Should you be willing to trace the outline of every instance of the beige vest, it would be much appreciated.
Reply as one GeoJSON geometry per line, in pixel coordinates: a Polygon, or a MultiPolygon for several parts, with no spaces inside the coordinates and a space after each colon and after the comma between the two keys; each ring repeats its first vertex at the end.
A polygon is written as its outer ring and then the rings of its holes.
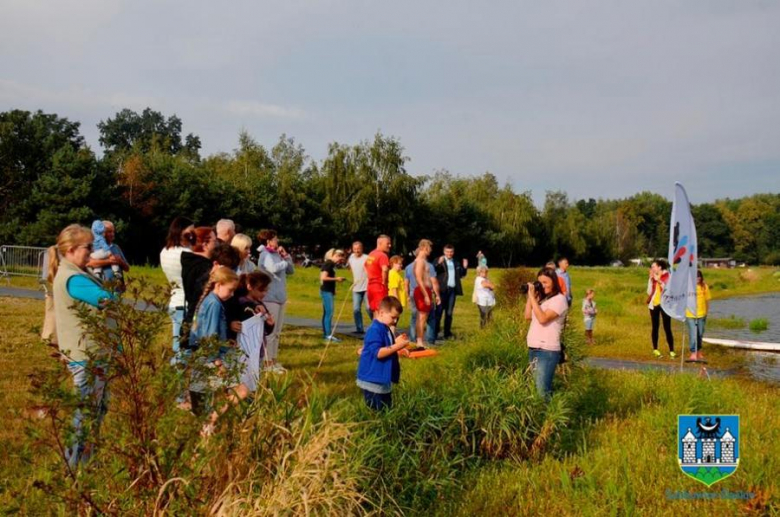
{"type": "MultiPolygon", "coordinates": [[[[67,283],[70,278],[77,275],[82,275],[100,285],[97,280],[93,278],[67,259],[62,258],[56,275],[53,284],[54,311],[55,315],[56,333],[60,350],[72,361],[84,361],[88,359],[86,351],[94,348],[95,344],[86,336],[74,307],[77,302],[67,291],[67,283]]],[[[96,307],[91,309],[97,311],[96,307]]]]}

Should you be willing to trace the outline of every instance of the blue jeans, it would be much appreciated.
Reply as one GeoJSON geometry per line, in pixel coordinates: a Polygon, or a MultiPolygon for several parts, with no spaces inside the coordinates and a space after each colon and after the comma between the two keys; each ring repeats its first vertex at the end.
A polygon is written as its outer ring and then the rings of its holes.
{"type": "MultiPolygon", "coordinates": [[[[429,314],[426,324],[425,342],[432,345],[435,344],[436,338],[436,328],[434,314],[433,312],[429,314]]],[[[409,335],[410,341],[414,343],[417,339],[416,332],[417,310],[413,299],[410,300],[411,313],[409,335]]]]}
{"type": "Polygon", "coordinates": [[[93,429],[84,428],[84,415],[81,408],[77,408],[74,412],[73,419],[74,443],[70,444],[65,452],[66,458],[70,467],[75,469],[79,463],[86,462],[93,452],[87,445],[87,435],[91,430],[96,434],[107,410],[107,392],[105,379],[97,376],[92,376],[87,373],[87,361],[75,361],[68,363],[67,367],[73,378],[73,382],[80,399],[80,404],[89,408],[88,413],[92,413],[92,423],[93,429]]]}
{"type": "Polygon", "coordinates": [[[553,391],[552,386],[555,371],[560,359],[560,351],[551,351],[539,349],[533,349],[529,348],[529,361],[533,368],[537,391],[544,399],[549,399],[553,391]]]}
{"type": "Polygon", "coordinates": [[[352,295],[353,307],[353,314],[355,326],[357,332],[364,332],[364,328],[362,316],[362,307],[365,299],[367,313],[369,317],[369,321],[373,320],[373,314],[367,304],[366,291],[359,292],[353,291],[352,295]]]}
{"type": "Polygon", "coordinates": [[[178,360],[180,353],[180,334],[185,312],[183,307],[176,307],[178,308],[169,307],[168,312],[172,322],[172,348],[174,353],[174,357],[171,364],[175,364],[178,360]]]}
{"type": "Polygon", "coordinates": [[[706,321],[706,316],[702,318],[686,318],[686,323],[689,335],[690,351],[694,353],[701,350],[703,343],[702,339],[705,331],[706,321]]]}
{"type": "Polygon", "coordinates": [[[456,302],[456,295],[455,288],[448,288],[441,291],[441,304],[436,306],[435,316],[436,324],[436,336],[438,337],[442,329],[441,321],[444,315],[443,337],[447,338],[452,336],[452,325],[455,302],[456,302]]]}
{"type": "Polygon", "coordinates": [[[332,322],[334,311],[334,294],[326,291],[320,291],[323,305],[322,327],[325,338],[331,336],[332,330],[332,322]]]}
{"type": "Polygon", "coordinates": [[[391,393],[379,394],[363,389],[364,400],[369,408],[379,411],[391,408],[392,406],[392,398],[391,393]]]}

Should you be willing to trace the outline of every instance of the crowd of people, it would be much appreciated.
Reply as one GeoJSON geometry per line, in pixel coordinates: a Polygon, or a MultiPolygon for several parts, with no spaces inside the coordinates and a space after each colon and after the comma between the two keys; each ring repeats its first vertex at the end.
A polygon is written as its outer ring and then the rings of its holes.
{"type": "MultiPolygon", "coordinates": [[[[280,243],[276,231],[263,229],[256,236],[257,263],[252,258],[253,238],[237,232],[234,222],[223,218],[213,226],[197,226],[190,218],[178,217],[172,221],[160,259],[161,268],[172,287],[168,311],[171,320],[172,364],[191,367],[195,357],[213,373],[210,378],[193,376],[178,401],[179,406],[205,418],[204,434],[210,434],[220,414],[231,405],[253,395],[261,373],[282,374],[287,371],[277,358],[288,298],[287,277],[296,273],[292,257],[280,243]],[[205,396],[226,368],[238,365],[239,378],[220,386],[224,396],[218,401],[205,396]],[[207,357],[195,353],[210,339],[221,344],[207,357]]],[[[392,385],[400,380],[399,356],[410,348],[425,349],[454,338],[453,322],[457,298],[464,294],[463,283],[468,274],[468,259],[456,260],[454,247],[446,244],[435,258],[433,242],[422,239],[406,266],[402,255],[391,255],[392,238],[380,234],[374,250],[365,255],[362,242],[354,242],[349,250],[329,249],[319,274],[323,339],[338,343],[333,322],[337,287],[348,280],[336,270],[348,266],[353,276],[349,285],[355,334],[363,338],[356,380],[368,406],[378,410],[392,405],[392,385]],[[408,334],[397,329],[399,317],[408,308],[411,312],[408,334]],[[371,324],[364,327],[363,311],[371,324]]],[[[115,242],[115,226],[109,221],[95,221],[91,228],[71,224],[60,233],[56,245],[50,249],[48,272],[52,296],[47,299],[44,335],[56,345],[81,399],[94,405],[99,420],[105,412],[105,379],[100,375],[87,375],[88,361],[97,361],[94,344],[82,329],[74,303],[81,302],[96,312],[123,289],[124,275],[131,269],[120,247],[115,242]]],[[[529,323],[527,346],[539,395],[550,398],[557,365],[565,361],[565,347],[562,338],[573,299],[568,259],[563,257],[539,270],[535,282],[528,283],[524,317],[529,323]]],[[[663,323],[671,358],[675,356],[670,319],[659,306],[669,275],[667,265],[660,259],[650,267],[647,289],[653,352],[658,357],[659,326],[663,323]]],[[[472,300],[478,309],[480,328],[489,326],[496,301],[496,284],[490,279],[486,256],[480,251],[477,255],[472,300]]],[[[691,360],[702,360],[701,347],[710,294],[699,271],[697,312],[688,314],[687,323],[691,346],[691,360]]],[[[598,313],[594,289],[587,289],[581,305],[587,344],[594,344],[594,325],[598,313]]],[[[90,455],[85,439],[79,437],[66,454],[73,467],[90,455]]],[[[81,428],[82,414],[77,409],[73,421],[77,437],[81,428]]]]}

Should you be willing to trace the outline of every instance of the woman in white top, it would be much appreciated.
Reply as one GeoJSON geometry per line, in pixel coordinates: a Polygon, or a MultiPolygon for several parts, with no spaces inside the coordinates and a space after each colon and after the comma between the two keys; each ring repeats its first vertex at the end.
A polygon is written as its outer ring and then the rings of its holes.
{"type": "Polygon", "coordinates": [[[252,239],[245,234],[239,233],[234,236],[230,242],[231,246],[238,251],[240,259],[239,265],[236,271],[239,275],[248,274],[257,270],[258,268],[250,258],[250,254],[252,243],[252,239]]]}
{"type": "Polygon", "coordinates": [[[492,316],[492,310],[496,303],[494,290],[495,288],[494,284],[487,279],[488,274],[488,270],[487,266],[481,265],[476,268],[477,276],[475,280],[473,299],[472,301],[477,304],[480,312],[480,328],[484,328],[491,320],[492,316]]]}
{"type": "Polygon", "coordinates": [[[174,354],[179,355],[179,339],[181,327],[185,312],[185,298],[182,283],[182,276],[181,253],[190,251],[183,236],[194,229],[193,221],[185,217],[176,217],[170,225],[165,247],[160,254],[160,265],[168,281],[172,285],[171,296],[168,309],[172,322],[173,346],[174,354]]]}

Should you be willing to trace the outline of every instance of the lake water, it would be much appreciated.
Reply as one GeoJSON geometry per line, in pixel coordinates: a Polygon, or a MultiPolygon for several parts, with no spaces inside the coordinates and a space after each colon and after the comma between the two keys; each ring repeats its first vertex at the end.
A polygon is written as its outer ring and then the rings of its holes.
{"type": "Polygon", "coordinates": [[[766,295],[713,300],[710,305],[706,335],[713,338],[733,339],[753,341],[780,343],[780,292],[766,295]],[[713,319],[728,318],[732,315],[745,321],[745,328],[737,329],[720,328],[715,325],[709,325],[709,321],[713,319]],[[766,318],[769,323],[768,330],[761,332],[754,332],[749,329],[749,322],[759,318],[766,318]]]}
{"type": "MultiPolygon", "coordinates": [[[[719,328],[715,325],[707,325],[705,337],[754,341],[780,343],[780,294],[774,294],[716,300],[711,301],[708,317],[708,324],[711,319],[735,317],[745,320],[745,327],[738,329],[719,328]],[[749,329],[749,322],[758,318],[765,318],[769,323],[767,331],[754,332],[749,329]]],[[[780,353],[744,351],[748,359],[746,366],[751,376],[758,379],[776,383],[780,383],[780,353]]]]}

